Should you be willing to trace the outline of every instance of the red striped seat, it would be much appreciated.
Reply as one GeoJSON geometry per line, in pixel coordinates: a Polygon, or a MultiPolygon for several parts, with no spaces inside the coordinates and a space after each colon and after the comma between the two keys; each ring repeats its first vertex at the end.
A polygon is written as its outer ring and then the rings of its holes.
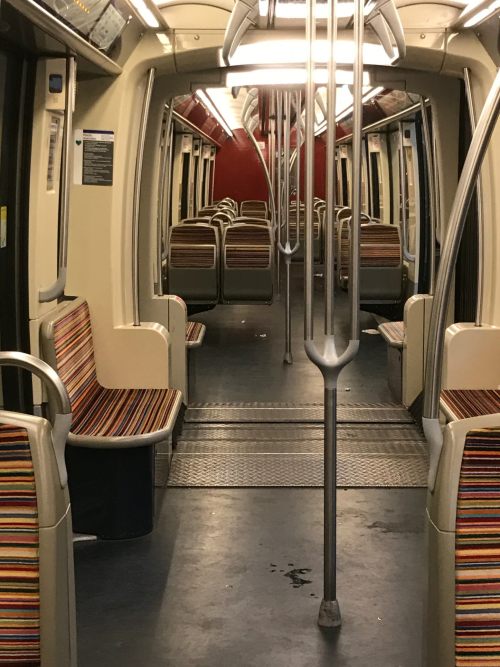
{"type": "Polygon", "coordinates": [[[393,347],[402,348],[404,342],[405,330],[404,321],[398,321],[396,322],[386,322],[379,325],[378,329],[386,342],[393,347]]]}
{"type": "Polygon", "coordinates": [[[187,348],[191,349],[199,347],[202,343],[206,332],[206,326],[203,324],[198,322],[188,321],[186,324],[186,344],[187,348]]]}
{"type": "Polygon", "coordinates": [[[441,406],[447,418],[452,421],[485,415],[500,413],[500,390],[492,389],[455,390],[443,390],[441,393],[441,406]]]}
{"type": "Polygon", "coordinates": [[[455,546],[455,667],[486,667],[500,664],[500,581],[498,574],[500,567],[500,423],[498,428],[474,430],[468,433],[465,440],[458,492],[455,546]]]}
{"type": "Polygon", "coordinates": [[[39,533],[38,510],[34,471],[28,435],[24,428],[3,424],[0,428],[0,666],[39,667],[41,663],[40,636],[39,533]]]}
{"type": "Polygon", "coordinates": [[[163,441],[172,430],[182,399],[182,393],[173,389],[107,389],[99,384],[96,372],[90,315],[87,302],[78,298],[57,317],[43,334],[45,346],[51,347],[46,356],[52,361],[68,392],[71,404],[73,419],[69,440],[73,444],[83,446],[129,447],[152,444],[163,441]]]}

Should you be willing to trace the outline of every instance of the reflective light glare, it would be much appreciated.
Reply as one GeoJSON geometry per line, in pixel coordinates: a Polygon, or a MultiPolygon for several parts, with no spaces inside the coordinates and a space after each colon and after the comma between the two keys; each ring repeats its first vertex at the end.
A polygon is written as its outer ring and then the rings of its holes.
{"type": "Polygon", "coordinates": [[[215,118],[222,127],[226,133],[231,137],[234,135],[231,129],[225,119],[205,91],[199,89],[196,91],[196,95],[199,99],[215,118]]]}
{"type": "MultiPolygon", "coordinates": [[[[306,63],[307,47],[305,39],[292,39],[290,40],[269,40],[248,44],[239,44],[231,60],[231,65],[244,65],[285,64],[306,63]]],[[[381,44],[363,43],[363,60],[366,65],[391,65],[394,59],[389,58],[381,44]]],[[[355,47],[353,40],[338,40],[335,49],[335,57],[338,65],[352,65],[354,61],[355,47]]],[[[329,45],[327,39],[317,39],[314,45],[314,62],[327,64],[329,53],[329,45]]],[[[395,48],[397,58],[398,57],[397,48],[395,48]]]]}
{"type": "Polygon", "coordinates": [[[232,103],[232,99],[231,92],[223,88],[209,88],[205,91],[209,99],[217,109],[230,129],[232,130],[236,128],[241,127],[241,123],[235,110],[235,108],[232,103]]]}
{"type": "MultiPolygon", "coordinates": [[[[275,9],[275,14],[276,18],[287,19],[306,19],[306,4],[301,2],[281,2],[277,1],[275,9]]],[[[339,18],[351,18],[354,13],[354,3],[350,2],[339,2],[337,5],[337,13],[339,18]]],[[[326,2],[316,3],[315,10],[315,17],[318,19],[327,19],[328,13],[328,6],[326,2]]],[[[259,2],[259,10],[261,16],[267,16],[267,10],[261,14],[260,4],[259,2]]]]}
{"type": "MultiPolygon", "coordinates": [[[[306,68],[257,68],[248,71],[232,72],[228,72],[226,76],[226,86],[230,88],[234,87],[260,85],[301,85],[306,83],[306,68]]],[[[353,81],[353,75],[352,71],[337,69],[337,75],[336,80],[338,85],[352,85],[353,81]]],[[[314,74],[314,81],[319,85],[328,83],[328,72],[326,68],[316,68],[314,74]]],[[[364,72],[363,79],[364,85],[370,85],[370,77],[368,72],[364,72]]]]}
{"type": "MultiPolygon", "coordinates": [[[[500,0],[497,0],[488,7],[480,11],[475,14],[469,19],[464,23],[464,28],[468,28],[474,26],[493,15],[495,11],[500,10],[500,0]]],[[[479,3],[474,3],[474,6],[478,4],[479,3]]],[[[468,6],[466,10],[468,10],[468,6]]]]}
{"type": "Polygon", "coordinates": [[[159,22],[151,10],[147,6],[143,0],[130,0],[133,6],[147,25],[152,28],[157,28],[160,26],[159,22]]]}

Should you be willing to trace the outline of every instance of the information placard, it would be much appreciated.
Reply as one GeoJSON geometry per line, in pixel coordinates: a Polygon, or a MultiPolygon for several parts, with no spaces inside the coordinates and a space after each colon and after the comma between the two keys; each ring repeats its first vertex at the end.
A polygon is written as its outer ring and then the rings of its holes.
{"type": "Polygon", "coordinates": [[[107,130],[98,130],[76,129],[74,135],[75,144],[74,149],[75,162],[74,175],[75,184],[86,185],[113,186],[114,137],[114,132],[107,130]]]}

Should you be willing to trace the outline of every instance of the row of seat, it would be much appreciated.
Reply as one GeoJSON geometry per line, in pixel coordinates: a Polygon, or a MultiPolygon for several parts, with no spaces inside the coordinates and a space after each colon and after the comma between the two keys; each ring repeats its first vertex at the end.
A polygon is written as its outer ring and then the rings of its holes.
{"type": "Polygon", "coordinates": [[[180,296],[189,304],[244,303],[250,302],[271,303],[273,296],[273,246],[272,231],[268,225],[261,225],[238,223],[224,228],[221,235],[218,229],[210,224],[200,222],[181,224],[170,228],[167,268],[167,288],[169,292],[180,296]]]}

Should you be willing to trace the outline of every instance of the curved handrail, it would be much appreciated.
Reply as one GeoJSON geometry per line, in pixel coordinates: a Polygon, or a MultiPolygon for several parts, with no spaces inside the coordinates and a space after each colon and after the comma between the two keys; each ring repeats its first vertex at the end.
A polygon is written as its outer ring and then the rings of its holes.
{"type": "Polygon", "coordinates": [[[230,66],[230,59],[246,31],[254,22],[258,14],[258,0],[237,0],[229,18],[225,31],[222,52],[222,59],[226,66],[230,66]]]}
{"type": "Polygon", "coordinates": [[[428,118],[425,97],[421,96],[420,109],[422,117],[423,131],[425,150],[425,154],[427,169],[427,180],[429,195],[429,204],[430,208],[429,223],[429,278],[430,276],[428,292],[430,296],[434,294],[435,284],[435,278],[436,230],[437,223],[436,206],[436,198],[437,194],[435,184],[436,186],[435,167],[429,120],[428,118]]]}
{"type": "Polygon", "coordinates": [[[66,74],[65,105],[63,138],[62,145],[62,160],[61,169],[59,222],[58,227],[59,233],[58,274],[55,281],[50,287],[39,290],[39,303],[52,302],[64,294],[66,284],[68,248],[69,209],[71,185],[70,175],[72,168],[71,159],[73,147],[73,113],[76,79],[76,59],[72,56],[67,59],[66,74]]]}
{"type": "MultiPolygon", "coordinates": [[[[173,101],[171,98],[168,103],[168,107],[166,115],[160,167],[160,172],[158,186],[157,234],[157,279],[156,292],[157,296],[163,296],[163,260],[164,252],[163,248],[164,242],[164,227],[163,216],[165,208],[165,193],[170,191],[170,187],[166,185],[167,177],[167,172],[170,163],[172,138],[171,137],[173,110],[173,101]]],[[[168,218],[169,210],[169,204],[165,214],[168,218]]]]}
{"type": "Polygon", "coordinates": [[[57,464],[61,487],[65,487],[67,483],[67,475],[64,454],[67,438],[70,431],[72,419],[71,403],[65,386],[56,371],[47,363],[29,354],[16,351],[0,352],[0,366],[12,366],[26,370],[39,378],[47,387],[51,412],[50,420],[52,424],[52,442],[57,464]]]}
{"type": "MultiPolygon", "coordinates": [[[[481,177],[480,173],[477,180],[476,189],[477,217],[478,243],[478,274],[477,297],[477,305],[475,321],[476,326],[482,326],[482,320],[483,295],[484,285],[484,228],[483,207],[482,186],[481,177]]],[[[476,116],[473,101],[472,88],[469,68],[464,68],[464,79],[471,129],[473,133],[476,128],[476,116]]]]}
{"type": "Polygon", "coordinates": [[[131,245],[132,253],[133,325],[140,326],[139,293],[139,223],[140,201],[142,174],[147,124],[156,70],[155,68],[150,68],[147,74],[147,78],[143,101],[139,130],[135,171],[133,201],[132,224],[132,243],[131,245]]]}
{"type": "Polygon", "coordinates": [[[430,447],[429,489],[433,491],[443,442],[443,436],[439,420],[439,414],[445,335],[447,324],[447,315],[454,273],[466,218],[491,135],[496,125],[500,109],[500,69],[498,69],[490,91],[478,120],[461,174],[451,212],[445,240],[443,244],[432,307],[427,348],[423,417],[423,428],[430,447]]]}

